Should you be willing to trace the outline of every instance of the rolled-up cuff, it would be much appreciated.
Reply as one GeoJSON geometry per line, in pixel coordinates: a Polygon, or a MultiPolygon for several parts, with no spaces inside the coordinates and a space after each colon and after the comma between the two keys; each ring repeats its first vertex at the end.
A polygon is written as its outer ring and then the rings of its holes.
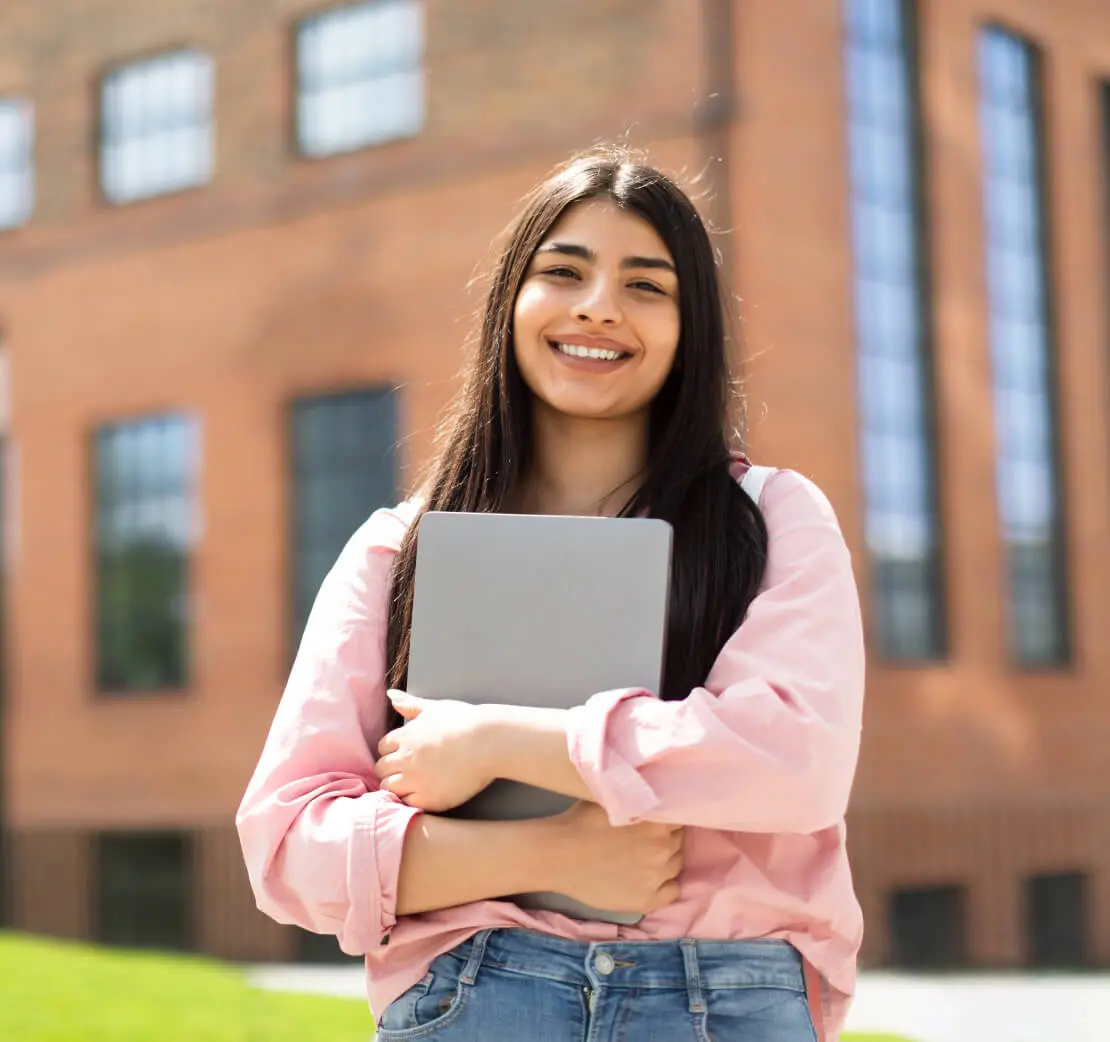
{"type": "Polygon", "coordinates": [[[363,954],[385,941],[396,922],[396,909],[401,860],[405,835],[412,822],[423,811],[408,806],[396,798],[384,800],[378,794],[368,795],[356,801],[348,867],[349,914],[340,943],[342,950],[353,955],[363,954]]]}
{"type": "Polygon", "coordinates": [[[568,754],[598,804],[605,810],[612,826],[621,826],[648,819],[660,803],[658,796],[633,765],[622,756],[608,739],[610,728],[616,724],[620,710],[634,699],[655,697],[642,689],[624,689],[595,694],[584,705],[570,710],[567,727],[568,754]]]}

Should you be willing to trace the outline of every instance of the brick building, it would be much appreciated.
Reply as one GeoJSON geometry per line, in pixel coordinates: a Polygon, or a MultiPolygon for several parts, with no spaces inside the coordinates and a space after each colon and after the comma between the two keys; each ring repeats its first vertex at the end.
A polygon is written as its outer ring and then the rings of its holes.
{"type": "Polygon", "coordinates": [[[380,0],[336,6],[296,0],[207,5],[181,0],[8,3],[0,13],[0,309],[5,374],[3,796],[8,920],[17,928],[128,943],[182,945],[236,959],[309,957],[325,948],[258,915],[242,873],[231,818],[269,724],[308,602],[344,538],[375,504],[398,497],[429,450],[431,426],[450,392],[477,292],[467,286],[524,189],[571,150],[625,133],[665,168],[698,174],[744,316],[738,349],[749,381],[753,454],[813,476],[835,502],[855,557],[869,625],[871,668],[864,751],[849,824],[858,886],[868,919],[867,961],[996,964],[1110,962],[1110,640],[1110,364],[1107,302],[1110,13],[1096,0],[572,0],[556,5],[497,0],[380,0]]]}

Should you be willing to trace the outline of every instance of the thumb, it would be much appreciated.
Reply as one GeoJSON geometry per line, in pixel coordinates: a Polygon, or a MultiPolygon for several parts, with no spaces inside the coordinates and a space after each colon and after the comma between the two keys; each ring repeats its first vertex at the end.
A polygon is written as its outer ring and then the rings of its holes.
{"type": "Polygon", "coordinates": [[[420,714],[423,700],[397,689],[391,689],[387,691],[387,696],[400,715],[406,719],[412,719],[420,714]]]}

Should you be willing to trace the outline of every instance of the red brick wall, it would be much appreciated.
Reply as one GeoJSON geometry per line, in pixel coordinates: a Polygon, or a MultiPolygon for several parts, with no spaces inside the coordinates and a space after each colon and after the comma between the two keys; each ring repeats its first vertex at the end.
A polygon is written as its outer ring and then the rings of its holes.
{"type": "MultiPolygon", "coordinates": [[[[38,208],[33,226],[0,238],[0,320],[12,359],[20,544],[11,579],[11,716],[8,734],[9,812],[19,827],[217,823],[233,812],[278,697],[287,660],[287,469],[282,438],[284,404],[292,394],[382,380],[401,383],[406,465],[424,459],[434,418],[449,393],[476,296],[465,287],[525,188],[572,148],[630,129],[662,165],[695,174],[706,165],[702,5],[676,0],[581,0],[555,5],[433,0],[427,4],[429,125],[419,138],[320,162],[302,161],[290,152],[289,22],[313,3],[131,3],[8,4],[0,13],[0,92],[31,91],[37,103],[38,208]],[[88,433],[100,422],[171,407],[201,415],[203,542],[195,560],[194,684],[183,695],[100,703],[91,696],[88,433]],[[208,188],[117,209],[104,207],[95,191],[95,74],[109,63],[176,43],[198,43],[217,54],[217,174],[208,188]]],[[[1100,955],[1110,961],[1110,850],[1085,832],[1105,827],[1110,794],[1104,751],[1109,728],[1110,456],[1106,235],[1094,78],[1110,75],[1110,17],[1089,1],[922,2],[921,46],[936,336],[938,430],[951,658],[925,669],[872,667],[864,744],[852,824],[861,894],[872,923],[868,945],[881,958],[883,901],[890,886],[970,881],[975,954],[989,962],[1014,949],[1017,876],[1065,862],[1094,872],[1100,955]],[[1001,559],[995,518],[974,29],[994,16],[1044,46],[1064,478],[1075,663],[1068,672],[1021,675],[1008,666],[1002,643],[1001,559]]],[[[838,507],[868,601],[859,501],[848,195],[839,2],[751,0],[734,8],[732,61],[737,121],[714,134],[728,162],[710,165],[706,209],[724,225],[743,322],[755,454],[814,476],[838,507]]]]}

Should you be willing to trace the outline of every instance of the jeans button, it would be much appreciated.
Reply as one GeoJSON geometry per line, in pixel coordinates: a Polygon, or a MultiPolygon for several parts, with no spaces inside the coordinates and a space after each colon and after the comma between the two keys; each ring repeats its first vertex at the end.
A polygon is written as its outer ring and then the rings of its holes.
{"type": "Polygon", "coordinates": [[[611,974],[615,967],[614,959],[606,952],[603,951],[597,954],[595,965],[599,974],[606,975],[611,974]]]}

